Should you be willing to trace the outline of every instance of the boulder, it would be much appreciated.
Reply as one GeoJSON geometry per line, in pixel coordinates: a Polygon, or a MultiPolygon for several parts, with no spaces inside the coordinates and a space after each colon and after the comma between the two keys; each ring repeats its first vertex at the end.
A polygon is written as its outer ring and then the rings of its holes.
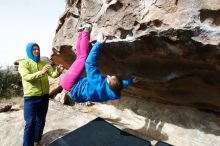
{"type": "Polygon", "coordinates": [[[0,104],[0,114],[2,112],[6,112],[10,110],[12,107],[12,105],[10,104],[0,104]]]}
{"type": "Polygon", "coordinates": [[[51,59],[57,64],[63,64],[67,70],[75,58],[75,42],[77,34],[77,28],[82,21],[87,21],[93,25],[91,35],[91,42],[95,41],[97,33],[101,31],[107,37],[107,41],[101,50],[98,60],[98,66],[103,74],[115,74],[120,76],[124,79],[136,76],[141,80],[140,84],[126,89],[123,93],[128,93],[130,97],[143,97],[147,100],[168,104],[188,106],[220,114],[220,48],[220,17],[220,1],[216,0],[201,0],[199,1],[193,0],[106,0],[81,0],[67,5],[66,10],[59,20],[53,44],[53,52],[51,59]]]}

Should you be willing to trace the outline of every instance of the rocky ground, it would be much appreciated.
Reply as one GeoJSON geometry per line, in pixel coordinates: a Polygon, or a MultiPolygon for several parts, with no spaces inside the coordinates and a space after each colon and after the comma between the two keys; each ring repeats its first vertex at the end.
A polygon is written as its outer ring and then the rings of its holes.
{"type": "MultiPolygon", "coordinates": [[[[158,140],[162,140],[175,145],[182,146],[217,146],[220,142],[220,118],[214,114],[202,112],[197,110],[179,106],[164,105],[147,101],[145,102],[139,98],[134,98],[122,97],[120,100],[111,102],[107,104],[97,104],[90,106],[83,105],[67,106],[61,104],[51,99],[44,134],[42,141],[44,144],[48,144],[55,139],[71,131],[80,127],[98,116],[103,118],[118,127],[130,133],[142,138],[150,140],[153,145],[158,140]]],[[[0,113],[0,136],[1,146],[17,146],[22,145],[23,127],[24,127],[23,118],[23,110],[19,110],[17,111],[12,111],[0,113]]]]}

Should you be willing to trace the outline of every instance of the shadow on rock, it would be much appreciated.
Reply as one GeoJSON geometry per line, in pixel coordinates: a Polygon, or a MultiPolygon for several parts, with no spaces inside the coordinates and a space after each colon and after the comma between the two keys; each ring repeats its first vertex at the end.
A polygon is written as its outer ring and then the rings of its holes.
{"type": "Polygon", "coordinates": [[[41,142],[42,144],[47,145],[49,144],[58,138],[63,136],[70,131],[66,129],[56,129],[58,130],[53,130],[48,132],[43,135],[41,142]]]}

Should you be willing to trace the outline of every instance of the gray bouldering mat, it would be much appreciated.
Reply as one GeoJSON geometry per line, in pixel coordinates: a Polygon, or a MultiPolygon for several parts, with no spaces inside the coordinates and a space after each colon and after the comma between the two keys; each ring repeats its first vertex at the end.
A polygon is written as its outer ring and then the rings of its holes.
{"type": "Polygon", "coordinates": [[[49,146],[150,146],[150,142],[143,139],[141,139],[135,136],[121,130],[117,128],[103,119],[101,118],[96,118],[96,119],[77,129],[58,139],[52,142],[49,146]]]}

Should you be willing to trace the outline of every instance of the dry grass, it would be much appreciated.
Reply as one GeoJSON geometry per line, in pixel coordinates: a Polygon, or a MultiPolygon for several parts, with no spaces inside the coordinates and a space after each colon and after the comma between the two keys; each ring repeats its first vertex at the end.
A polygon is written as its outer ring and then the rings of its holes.
{"type": "Polygon", "coordinates": [[[23,103],[23,97],[13,97],[9,98],[0,98],[0,103],[6,103],[15,104],[19,104],[23,103]]]}

